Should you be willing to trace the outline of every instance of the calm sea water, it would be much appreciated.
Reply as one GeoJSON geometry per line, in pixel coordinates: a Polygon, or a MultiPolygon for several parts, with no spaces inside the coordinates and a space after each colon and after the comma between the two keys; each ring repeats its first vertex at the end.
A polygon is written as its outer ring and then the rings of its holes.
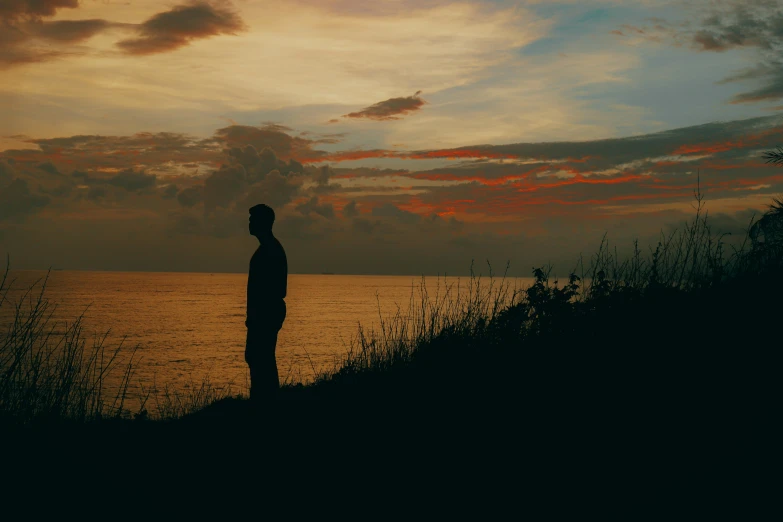
{"type": "MultiPolygon", "coordinates": [[[[182,392],[208,378],[212,385],[220,387],[230,386],[233,391],[246,392],[249,375],[244,359],[245,338],[246,274],[169,273],[69,271],[51,271],[44,294],[55,307],[52,322],[58,332],[84,312],[84,334],[90,340],[109,332],[104,345],[114,349],[121,341],[127,350],[136,349],[130,388],[134,394],[156,387],[159,391],[168,385],[171,390],[182,392]]],[[[308,382],[318,370],[334,367],[335,360],[345,355],[357,335],[359,323],[367,331],[379,326],[381,317],[387,318],[398,310],[408,311],[411,299],[420,302],[422,283],[430,297],[443,296],[447,285],[453,285],[450,292],[466,292],[469,278],[439,277],[326,275],[291,275],[288,280],[287,317],[280,333],[276,352],[281,382],[308,382]]],[[[46,271],[16,271],[11,274],[15,279],[10,297],[12,303],[18,300],[19,292],[45,277],[46,271]]],[[[6,329],[10,308],[7,302],[0,310],[0,326],[6,329]]],[[[529,278],[505,280],[511,289],[530,284],[529,278]]],[[[489,284],[488,278],[482,278],[481,285],[489,284]]]]}

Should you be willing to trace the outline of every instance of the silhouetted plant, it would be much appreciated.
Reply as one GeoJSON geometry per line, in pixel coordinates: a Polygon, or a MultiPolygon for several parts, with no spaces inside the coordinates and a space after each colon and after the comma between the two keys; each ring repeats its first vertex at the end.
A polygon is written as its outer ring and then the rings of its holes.
{"type": "Polygon", "coordinates": [[[775,151],[768,151],[762,155],[766,158],[766,162],[778,165],[783,165],[783,148],[778,146],[775,151]]]}
{"type": "Polygon", "coordinates": [[[22,423],[38,418],[46,418],[84,420],[123,415],[133,360],[133,352],[124,368],[120,366],[118,356],[122,349],[122,342],[113,351],[105,348],[106,335],[94,339],[92,346],[88,346],[82,330],[83,313],[70,324],[64,323],[62,332],[56,334],[56,325],[52,320],[54,308],[45,296],[48,274],[40,283],[40,291],[34,294],[35,284],[24,291],[16,303],[10,303],[9,296],[13,281],[9,279],[10,260],[0,283],[0,310],[8,323],[0,339],[0,413],[22,423]],[[109,373],[121,372],[113,396],[106,396],[106,381],[109,373]]]}
{"type": "MultiPolygon", "coordinates": [[[[334,369],[320,373],[313,384],[316,389],[322,386],[342,386],[355,391],[381,373],[388,378],[396,370],[429,368],[426,378],[433,387],[465,377],[470,381],[490,362],[482,362],[492,354],[501,358],[494,372],[505,376],[512,367],[524,372],[525,365],[538,364],[557,353],[568,353],[572,361],[562,360],[579,380],[579,363],[600,373],[604,367],[582,359],[590,352],[600,360],[599,352],[574,351],[585,336],[603,336],[614,330],[618,340],[609,343],[613,350],[621,348],[620,339],[638,334],[642,329],[653,329],[645,340],[614,354],[642,360],[648,356],[644,348],[669,331],[678,341],[668,346],[679,346],[679,340],[689,339],[695,333],[683,330],[683,321],[695,314],[706,314],[725,298],[731,304],[736,295],[754,291],[755,286],[747,282],[748,276],[757,282],[772,269],[781,269],[781,256],[767,256],[763,262],[753,261],[753,250],[746,241],[727,252],[723,234],[713,233],[697,178],[693,219],[681,227],[664,234],[646,256],[635,241],[631,255],[622,260],[604,236],[595,254],[586,262],[581,258],[563,287],[551,279],[552,265],[532,268],[533,282],[529,287],[511,292],[506,286],[495,287],[491,278],[489,288],[495,292],[479,292],[483,282],[471,271],[467,295],[449,286],[444,294],[429,295],[422,280],[419,303],[411,300],[408,311],[399,310],[390,318],[381,318],[381,331],[365,331],[360,323],[357,341],[345,358],[336,362],[334,369]]],[[[398,391],[411,386],[410,372],[399,371],[398,391]]],[[[780,212],[780,202],[776,200],[767,215],[780,212]]],[[[665,371],[649,361],[646,372],[665,371]]],[[[725,306],[718,313],[726,314],[725,306]]]]}

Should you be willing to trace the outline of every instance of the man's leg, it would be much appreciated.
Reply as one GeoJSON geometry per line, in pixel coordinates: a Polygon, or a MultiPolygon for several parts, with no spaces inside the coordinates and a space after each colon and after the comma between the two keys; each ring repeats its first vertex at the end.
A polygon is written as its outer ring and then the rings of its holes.
{"type": "Polygon", "coordinates": [[[275,354],[278,330],[250,328],[248,332],[248,339],[246,347],[245,358],[250,370],[250,394],[251,398],[261,400],[274,398],[279,388],[279,378],[275,354]]]}

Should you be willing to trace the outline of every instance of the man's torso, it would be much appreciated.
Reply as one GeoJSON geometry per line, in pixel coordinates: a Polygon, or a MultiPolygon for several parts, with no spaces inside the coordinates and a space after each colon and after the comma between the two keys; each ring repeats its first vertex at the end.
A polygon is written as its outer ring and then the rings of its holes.
{"type": "Polygon", "coordinates": [[[277,239],[273,237],[270,240],[260,245],[251,258],[248,278],[247,293],[247,312],[248,324],[268,324],[272,325],[281,324],[285,314],[285,304],[284,299],[287,293],[287,261],[284,249],[277,239]]]}

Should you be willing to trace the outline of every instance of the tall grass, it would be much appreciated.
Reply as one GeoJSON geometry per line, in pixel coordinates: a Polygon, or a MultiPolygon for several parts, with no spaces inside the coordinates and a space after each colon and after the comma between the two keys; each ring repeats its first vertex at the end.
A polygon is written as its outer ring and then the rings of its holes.
{"type": "MultiPolygon", "coordinates": [[[[601,350],[620,348],[627,352],[628,342],[643,331],[655,332],[646,340],[634,341],[639,347],[663,334],[671,337],[670,347],[679,343],[689,317],[695,330],[713,316],[716,322],[727,310],[742,306],[742,299],[759,295],[768,278],[779,279],[783,258],[776,243],[754,241],[749,231],[758,221],[751,220],[739,245],[726,243],[726,235],[713,230],[704,199],[697,185],[694,195],[694,217],[675,230],[661,235],[657,244],[643,251],[635,241],[632,255],[622,258],[604,237],[592,257],[579,259],[564,284],[552,279],[552,265],[537,267],[531,271],[535,282],[527,288],[510,288],[505,274],[498,280],[491,271],[488,283],[473,273],[463,287],[453,283],[430,293],[423,280],[416,292],[412,291],[407,310],[400,309],[390,317],[381,317],[380,329],[367,331],[361,326],[346,355],[336,361],[333,368],[321,371],[315,379],[314,388],[352,387],[378,379],[377,375],[398,374],[402,376],[397,388],[411,386],[420,370],[425,369],[432,388],[457,382],[487,385],[496,377],[515,379],[522,375],[503,366],[518,364],[521,354],[537,349],[539,354],[579,350],[584,339],[600,335],[606,339],[601,350]],[[720,301],[725,310],[712,309],[720,301]],[[438,375],[447,378],[438,384],[438,375]]],[[[779,211],[774,203],[760,219],[769,219],[779,211]]]]}
{"type": "Polygon", "coordinates": [[[150,389],[145,391],[143,384],[141,387],[144,398],[139,412],[134,416],[138,419],[149,419],[166,421],[175,420],[196,412],[222,399],[236,396],[230,384],[226,386],[215,386],[207,375],[200,381],[191,380],[185,385],[184,391],[173,388],[170,384],[165,384],[160,390],[154,382],[150,389]]]}
{"type": "Polygon", "coordinates": [[[184,416],[232,394],[231,388],[215,386],[207,376],[199,382],[191,381],[184,390],[177,390],[168,385],[145,387],[143,383],[132,393],[130,385],[134,375],[134,364],[138,362],[137,347],[127,348],[122,339],[113,347],[108,347],[109,332],[88,338],[84,330],[85,311],[69,323],[53,320],[56,307],[45,295],[50,274],[17,292],[8,261],[0,283],[0,361],[0,419],[13,423],[24,424],[36,421],[64,420],[82,422],[102,419],[169,420],[184,416]],[[19,295],[11,300],[14,293],[19,295]]]}
{"type": "Polygon", "coordinates": [[[0,316],[4,319],[5,330],[0,333],[0,414],[9,419],[24,423],[36,419],[69,419],[82,421],[106,417],[118,417],[126,413],[125,406],[135,351],[131,349],[127,363],[121,365],[119,355],[125,351],[122,342],[112,349],[106,346],[107,335],[97,336],[89,344],[83,330],[84,312],[70,323],[59,324],[52,319],[56,307],[44,296],[49,275],[23,291],[19,299],[12,303],[9,297],[14,281],[10,277],[10,259],[0,282],[0,316]],[[113,394],[107,394],[107,378],[118,373],[118,383],[113,394]],[[36,292],[35,288],[39,283],[41,288],[36,292]]]}
{"type": "Polygon", "coordinates": [[[444,336],[477,337],[495,316],[512,302],[514,291],[506,281],[508,267],[498,281],[490,264],[488,281],[476,274],[473,265],[470,270],[470,277],[466,280],[449,281],[438,278],[434,292],[427,288],[425,278],[416,286],[412,286],[407,310],[398,305],[395,314],[385,317],[381,314],[379,305],[379,328],[367,331],[360,323],[357,335],[350,345],[347,353],[336,361],[335,368],[322,370],[316,374],[316,383],[331,379],[364,372],[384,372],[409,363],[426,346],[442,340],[444,336]]]}

